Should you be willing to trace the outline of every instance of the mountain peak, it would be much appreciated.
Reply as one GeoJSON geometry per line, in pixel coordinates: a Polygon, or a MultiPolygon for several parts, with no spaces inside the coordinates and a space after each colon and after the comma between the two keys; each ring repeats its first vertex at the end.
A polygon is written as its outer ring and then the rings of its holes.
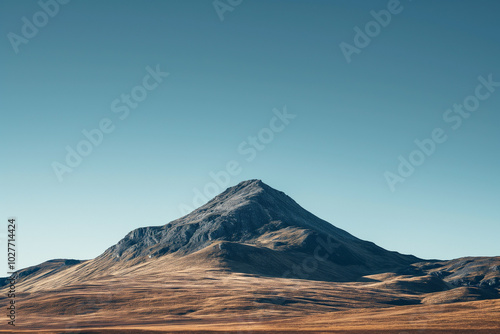
{"type": "Polygon", "coordinates": [[[226,194],[231,195],[239,194],[242,195],[252,195],[272,188],[270,187],[258,179],[250,179],[252,180],[247,180],[241,182],[235,186],[229,188],[218,196],[213,199],[226,194]]]}
{"type": "Polygon", "coordinates": [[[259,179],[252,179],[244,181],[241,182],[237,185],[234,187],[247,187],[256,186],[263,187],[261,186],[265,184],[259,179]]]}
{"type": "Polygon", "coordinates": [[[235,186],[228,188],[223,192],[204,205],[200,209],[207,205],[209,206],[215,203],[224,202],[230,200],[232,205],[237,204],[233,202],[241,201],[261,195],[265,192],[268,192],[273,190],[277,192],[277,191],[273,189],[258,179],[250,179],[252,180],[243,181],[235,186]]]}
{"type": "Polygon", "coordinates": [[[235,186],[229,188],[223,193],[221,195],[225,193],[225,192],[236,193],[251,193],[273,189],[259,179],[250,179],[252,180],[247,180],[241,182],[235,186]]]}
{"type": "Polygon", "coordinates": [[[326,225],[331,226],[331,224],[320,220],[316,217],[304,209],[290,197],[283,192],[273,188],[258,179],[250,179],[252,180],[243,181],[235,186],[228,188],[223,192],[202,206],[179,220],[196,221],[200,221],[204,219],[208,216],[232,217],[253,216],[261,216],[258,224],[255,218],[250,219],[256,225],[267,222],[271,219],[282,222],[287,224],[310,227],[308,223],[315,221],[316,224],[321,221],[317,227],[321,229],[321,225],[326,225]]]}

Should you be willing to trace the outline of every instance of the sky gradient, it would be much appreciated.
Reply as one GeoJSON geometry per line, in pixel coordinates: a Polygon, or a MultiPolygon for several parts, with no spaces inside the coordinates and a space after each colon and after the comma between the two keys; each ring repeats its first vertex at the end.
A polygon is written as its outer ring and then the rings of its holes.
{"type": "Polygon", "coordinates": [[[478,107],[472,104],[481,78],[500,82],[500,3],[496,1],[401,1],[387,25],[371,31],[370,43],[351,55],[349,63],[340,46],[342,42],[356,47],[356,26],[363,32],[375,13],[397,7],[389,1],[244,1],[219,15],[212,1],[118,1],[74,0],[66,4],[58,3],[59,11],[45,21],[38,1],[0,1],[1,54],[3,61],[0,99],[2,148],[0,217],[6,221],[0,235],[4,243],[8,216],[18,217],[18,269],[55,258],[89,259],[95,257],[136,227],[165,224],[183,215],[183,208],[196,206],[195,195],[198,191],[207,198],[206,189],[219,192],[243,180],[257,178],[291,196],[307,210],[360,238],[372,241],[387,249],[427,258],[449,259],[464,256],[500,256],[499,155],[500,87],[481,87],[478,107]],[[385,172],[397,173],[401,155],[406,160],[418,148],[414,141],[431,138],[434,129],[441,129],[446,136],[414,171],[391,190],[385,172]],[[76,150],[81,140],[87,140],[82,131],[92,131],[108,121],[108,131],[75,168],[58,178],[53,163],[66,164],[67,147],[76,150]],[[233,174],[222,186],[211,187],[211,173],[224,172],[231,161],[233,174]],[[474,110],[461,117],[460,125],[444,118],[458,115],[453,105],[468,103],[474,110]],[[24,18],[41,23],[34,37],[23,37],[24,18]],[[14,47],[12,33],[26,40],[14,47]]]}

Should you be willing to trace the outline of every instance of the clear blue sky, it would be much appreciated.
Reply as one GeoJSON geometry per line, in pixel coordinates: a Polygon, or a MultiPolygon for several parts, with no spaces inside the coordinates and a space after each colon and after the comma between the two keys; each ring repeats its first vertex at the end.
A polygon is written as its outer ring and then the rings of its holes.
{"type": "MultiPolygon", "coordinates": [[[[442,119],[446,111],[475,93],[479,76],[500,81],[500,3],[496,1],[402,1],[390,22],[373,33],[370,44],[354,53],[349,64],[339,46],[343,42],[354,46],[355,26],[362,28],[374,19],[370,12],[388,9],[388,1],[284,1],[245,0],[219,16],[211,1],[73,1],[60,6],[53,18],[43,14],[37,1],[1,0],[0,5],[2,74],[0,82],[1,194],[0,219],[15,215],[19,221],[18,244],[19,268],[54,258],[93,259],[135,227],[164,224],[182,215],[182,205],[192,206],[194,194],[212,180],[209,173],[225,170],[228,161],[237,161],[240,169],[229,181],[230,185],[255,177],[288,194],[309,211],[361,238],[373,241],[382,247],[427,258],[452,258],[469,255],[500,255],[499,154],[500,88],[492,93],[454,130],[456,123],[442,119]],[[448,138],[392,192],[383,173],[397,173],[399,156],[407,158],[417,147],[413,140],[429,138],[435,128],[441,128],[448,138]],[[111,120],[113,128],[81,163],[59,181],[53,168],[54,161],[65,165],[66,147],[74,148],[85,138],[81,131],[96,129],[103,118],[111,120]],[[144,77],[157,66],[168,75],[150,92],[142,88],[144,77]],[[38,32],[13,48],[12,33],[21,38],[26,21],[38,20],[38,32]],[[121,119],[127,107],[119,98],[135,89],[136,97],[147,91],[147,97],[121,119]],[[274,136],[253,155],[249,135],[274,136]],[[272,119],[284,108],[296,117],[284,125],[272,119]],[[262,131],[272,122],[281,132],[262,131]]],[[[26,26],[23,33],[34,34],[26,26]]]]}

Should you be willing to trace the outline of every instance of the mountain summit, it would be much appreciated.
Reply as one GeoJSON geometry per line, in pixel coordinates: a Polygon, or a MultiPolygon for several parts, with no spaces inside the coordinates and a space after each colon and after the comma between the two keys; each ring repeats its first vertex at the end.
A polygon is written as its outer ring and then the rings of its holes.
{"type": "Polygon", "coordinates": [[[230,270],[273,276],[293,276],[299,278],[326,280],[351,280],[364,275],[381,272],[406,266],[419,260],[415,257],[388,251],[370,242],[361,240],[310,213],[281,191],[276,190],[259,180],[248,180],[228,189],[188,215],[162,226],[145,227],[134,230],[96,259],[118,262],[136,263],[168,255],[175,257],[185,257],[210,260],[217,260],[219,264],[230,270]],[[291,272],[288,268],[300,268],[291,272]]]}

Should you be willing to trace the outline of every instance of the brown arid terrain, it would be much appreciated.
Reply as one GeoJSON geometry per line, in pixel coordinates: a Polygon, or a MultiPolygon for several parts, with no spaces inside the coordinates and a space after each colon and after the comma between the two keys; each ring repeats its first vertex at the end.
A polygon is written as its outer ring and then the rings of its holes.
{"type": "MultiPolygon", "coordinates": [[[[117,334],[128,328],[134,332],[145,330],[164,332],[212,330],[225,332],[244,331],[258,332],[279,331],[291,332],[296,331],[332,332],[343,331],[392,330],[396,333],[416,331],[420,333],[432,333],[446,329],[453,333],[463,330],[467,333],[481,329],[486,333],[500,332],[500,300],[481,300],[460,288],[449,290],[448,295],[461,302],[447,303],[435,303],[430,299],[440,293],[428,293],[416,294],[393,289],[392,283],[399,281],[394,276],[389,282],[364,282],[342,283],[264,277],[206,269],[201,267],[188,269],[176,268],[175,272],[167,274],[138,267],[144,274],[136,275],[135,270],[93,280],[82,284],[76,283],[57,288],[46,287],[37,291],[35,287],[23,287],[24,292],[17,297],[22,302],[18,310],[18,332],[35,332],[58,333],[64,332],[103,333],[103,329],[115,329],[117,334]],[[393,306],[394,302],[402,299],[415,301],[415,305],[393,306]]],[[[398,277],[402,282],[406,282],[405,277],[398,277]]]]}
{"type": "MultiPolygon", "coordinates": [[[[500,257],[471,257],[448,261],[426,260],[385,250],[372,243],[360,240],[309,213],[287,196],[255,179],[231,188],[194,212],[166,225],[136,229],[95,259],[85,261],[71,260],[53,260],[20,271],[16,289],[17,315],[15,330],[2,325],[0,332],[37,333],[260,333],[500,333],[500,257]]],[[[5,304],[6,286],[1,291],[0,303],[5,304]]]]}

